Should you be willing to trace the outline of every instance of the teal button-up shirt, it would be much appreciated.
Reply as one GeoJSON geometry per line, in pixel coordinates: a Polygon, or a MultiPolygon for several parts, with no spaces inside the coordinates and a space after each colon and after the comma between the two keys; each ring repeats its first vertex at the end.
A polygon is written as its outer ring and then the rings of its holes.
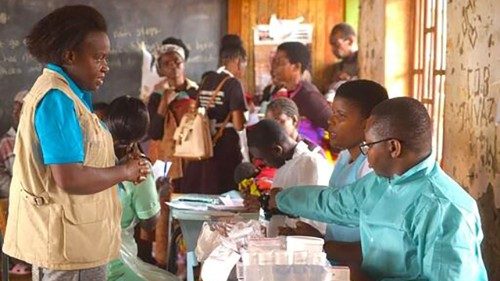
{"type": "Polygon", "coordinates": [[[362,268],[374,278],[396,280],[488,280],[481,254],[480,244],[483,237],[478,209],[475,200],[441,169],[431,156],[401,175],[390,179],[371,173],[353,184],[340,189],[328,188],[293,187],[282,191],[276,197],[278,208],[283,212],[310,219],[346,225],[358,225],[360,230],[363,258],[362,268]]]}

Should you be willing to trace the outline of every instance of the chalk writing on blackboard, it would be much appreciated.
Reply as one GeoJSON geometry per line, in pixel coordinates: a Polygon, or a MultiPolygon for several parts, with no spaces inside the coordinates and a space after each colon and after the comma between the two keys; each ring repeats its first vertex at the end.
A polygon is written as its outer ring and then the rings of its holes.
{"type": "Polygon", "coordinates": [[[153,52],[162,40],[170,36],[180,38],[190,46],[190,57],[186,66],[187,75],[190,79],[199,80],[203,72],[217,68],[219,40],[225,29],[225,23],[227,0],[183,0],[180,6],[177,0],[154,1],[132,0],[83,1],[79,0],[50,0],[40,1],[20,0],[12,1],[0,1],[0,94],[0,135],[8,129],[10,118],[5,118],[5,113],[11,111],[13,96],[19,91],[30,87],[41,72],[43,65],[36,61],[27,51],[25,39],[34,23],[58,7],[85,2],[99,10],[107,21],[108,33],[111,43],[109,62],[110,70],[103,85],[95,96],[96,101],[109,101],[118,96],[126,94],[138,95],[140,91],[142,55],[140,47],[141,42],[145,43],[149,51],[153,52]]]}
{"type": "Polygon", "coordinates": [[[121,29],[122,30],[117,30],[112,33],[113,38],[117,39],[120,38],[131,37],[132,35],[132,33],[130,31],[121,29]]]}
{"type": "Polygon", "coordinates": [[[6,24],[8,19],[8,17],[6,13],[5,12],[1,12],[0,15],[0,24],[6,24]]]}
{"type": "Polygon", "coordinates": [[[143,27],[136,29],[136,35],[137,37],[146,36],[152,37],[157,35],[160,33],[160,29],[156,27],[143,27]]]}

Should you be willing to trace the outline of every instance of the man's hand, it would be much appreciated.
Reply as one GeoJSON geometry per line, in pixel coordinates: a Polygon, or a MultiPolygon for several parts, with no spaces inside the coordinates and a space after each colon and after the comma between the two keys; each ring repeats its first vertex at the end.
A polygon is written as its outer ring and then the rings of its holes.
{"type": "Polygon", "coordinates": [[[290,236],[292,235],[307,236],[322,238],[324,238],[323,236],[317,229],[310,225],[304,222],[300,221],[296,222],[296,227],[294,228],[288,226],[282,227],[278,227],[278,231],[279,235],[290,236]]]}
{"type": "Polygon", "coordinates": [[[278,235],[285,236],[290,236],[297,235],[294,228],[287,226],[283,226],[285,227],[278,227],[278,235]]]}
{"type": "Polygon", "coordinates": [[[314,227],[307,223],[300,221],[299,220],[296,224],[296,228],[294,229],[295,235],[310,236],[314,237],[323,238],[323,236],[320,231],[319,231],[314,227]]]}

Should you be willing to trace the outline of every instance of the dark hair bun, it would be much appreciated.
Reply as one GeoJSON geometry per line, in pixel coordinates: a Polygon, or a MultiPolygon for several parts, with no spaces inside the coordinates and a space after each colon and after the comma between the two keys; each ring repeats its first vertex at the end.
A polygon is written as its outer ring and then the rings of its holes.
{"type": "Polygon", "coordinates": [[[221,39],[221,48],[228,47],[242,47],[243,45],[243,43],[241,39],[238,35],[234,34],[225,34],[221,39]]]}

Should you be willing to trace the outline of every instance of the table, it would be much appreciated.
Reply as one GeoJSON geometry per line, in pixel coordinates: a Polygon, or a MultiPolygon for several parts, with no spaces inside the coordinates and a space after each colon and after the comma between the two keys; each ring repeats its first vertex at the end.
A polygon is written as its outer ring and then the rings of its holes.
{"type": "MultiPolygon", "coordinates": [[[[179,221],[185,242],[186,242],[187,252],[186,258],[187,262],[187,281],[194,281],[193,267],[198,265],[194,250],[196,248],[198,237],[200,233],[204,222],[213,220],[216,218],[239,216],[246,220],[255,219],[259,219],[259,213],[236,212],[230,211],[223,211],[209,210],[203,211],[179,209],[169,206],[170,212],[169,211],[168,234],[169,240],[171,240],[173,219],[177,219],[179,221]]],[[[170,253],[170,244],[167,253],[168,257],[170,253]]]]}

